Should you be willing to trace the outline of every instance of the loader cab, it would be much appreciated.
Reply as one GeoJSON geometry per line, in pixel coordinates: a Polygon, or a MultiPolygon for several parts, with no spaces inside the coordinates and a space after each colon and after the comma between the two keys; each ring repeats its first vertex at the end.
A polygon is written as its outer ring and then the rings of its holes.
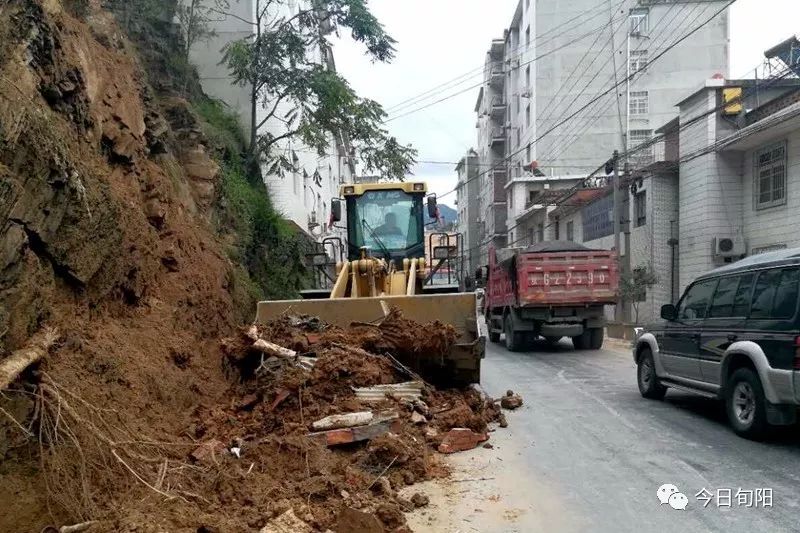
{"type": "MultiPolygon", "coordinates": [[[[394,261],[396,265],[402,265],[402,260],[407,258],[424,257],[425,198],[427,190],[424,183],[404,183],[355,184],[342,186],[341,193],[345,201],[347,225],[347,255],[349,260],[356,260],[360,258],[362,249],[366,248],[370,255],[394,261]]],[[[337,210],[341,213],[341,205],[337,208],[335,199],[332,209],[335,219],[337,210]]],[[[432,210],[429,204],[427,211],[435,213],[435,198],[432,210]]]]}

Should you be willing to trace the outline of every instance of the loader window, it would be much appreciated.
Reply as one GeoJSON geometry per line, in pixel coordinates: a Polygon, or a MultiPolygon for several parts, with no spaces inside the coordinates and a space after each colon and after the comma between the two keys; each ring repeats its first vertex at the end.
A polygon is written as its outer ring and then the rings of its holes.
{"type": "Polygon", "coordinates": [[[422,242],[422,216],[423,210],[422,195],[407,193],[401,190],[382,190],[380,191],[368,191],[354,200],[352,209],[348,210],[351,245],[358,247],[365,246],[378,255],[383,248],[393,252],[404,250],[422,242]]]}

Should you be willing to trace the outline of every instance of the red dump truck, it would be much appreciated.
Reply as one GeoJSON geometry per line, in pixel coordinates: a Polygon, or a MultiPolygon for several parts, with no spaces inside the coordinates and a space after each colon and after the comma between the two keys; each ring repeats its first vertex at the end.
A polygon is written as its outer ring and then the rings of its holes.
{"type": "Polygon", "coordinates": [[[500,342],[501,334],[505,334],[505,346],[512,351],[529,350],[534,340],[541,337],[554,344],[564,337],[570,337],[576,349],[599,349],[603,344],[605,322],[604,305],[616,304],[619,283],[618,264],[615,252],[589,249],[579,244],[552,240],[524,248],[490,249],[485,309],[489,341],[500,342]]]}

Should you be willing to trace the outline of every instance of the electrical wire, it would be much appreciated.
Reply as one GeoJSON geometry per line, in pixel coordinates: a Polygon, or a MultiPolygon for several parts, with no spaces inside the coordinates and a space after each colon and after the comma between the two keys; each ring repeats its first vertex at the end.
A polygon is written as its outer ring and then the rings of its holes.
{"type": "MultiPolygon", "coordinates": [[[[418,103],[427,99],[425,97],[433,93],[437,93],[446,88],[452,88],[467,82],[465,81],[478,75],[485,75],[488,66],[484,64],[452,79],[436,86],[415,96],[386,108],[387,113],[395,113],[399,112],[399,108],[411,107],[410,102],[418,103]]],[[[511,55],[506,59],[513,60],[524,54],[528,49],[537,44],[541,47],[557,39],[560,35],[539,43],[542,38],[579,19],[590,13],[583,12],[563,23],[539,35],[529,43],[522,45],[522,44],[510,50],[506,50],[505,53],[511,55]]],[[[604,9],[580,24],[584,24],[602,14],[606,13],[609,9],[604,9]]],[[[599,7],[615,0],[605,0],[599,7]]]]}

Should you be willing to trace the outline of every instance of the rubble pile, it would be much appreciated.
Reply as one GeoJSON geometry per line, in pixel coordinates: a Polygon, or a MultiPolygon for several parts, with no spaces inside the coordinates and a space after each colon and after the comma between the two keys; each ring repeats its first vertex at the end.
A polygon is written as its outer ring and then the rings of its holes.
{"type": "Polygon", "coordinates": [[[427,349],[443,349],[456,340],[452,327],[439,324],[417,324],[393,310],[380,325],[355,324],[348,328],[330,327],[311,317],[284,316],[268,325],[244,329],[240,337],[223,342],[225,362],[231,371],[237,371],[240,382],[234,389],[229,406],[197,409],[193,437],[201,443],[192,458],[197,461],[234,463],[259,478],[271,495],[271,505],[257,511],[270,520],[298,519],[314,529],[336,529],[338,520],[353,519],[353,512],[370,514],[387,531],[405,531],[404,513],[428,502],[422,493],[407,501],[397,495],[401,487],[448,474],[437,453],[451,453],[474,448],[490,439],[491,425],[507,425],[498,404],[475,387],[464,390],[436,390],[400,362],[427,349]],[[209,447],[222,453],[207,453],[209,447]]]}

